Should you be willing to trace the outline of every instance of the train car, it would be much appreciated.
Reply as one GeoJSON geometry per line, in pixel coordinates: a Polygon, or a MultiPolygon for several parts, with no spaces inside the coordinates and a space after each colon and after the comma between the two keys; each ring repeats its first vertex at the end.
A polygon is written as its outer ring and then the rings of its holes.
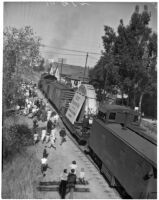
{"type": "Polygon", "coordinates": [[[53,76],[48,74],[43,74],[41,77],[41,78],[38,85],[39,85],[39,89],[43,92],[48,100],[53,104],[57,111],[61,113],[63,115],[65,114],[72,99],[74,95],[75,91],[75,90],[71,88],[64,84],[57,81],[56,77],[53,76]]]}
{"type": "Polygon", "coordinates": [[[75,89],[71,88],[64,84],[57,81],[55,77],[51,75],[47,74],[43,74],[39,82],[39,87],[43,92],[49,101],[53,104],[56,109],[61,115],[63,121],[70,131],[76,138],[79,142],[80,143],[86,143],[89,136],[89,130],[91,122],[93,116],[97,114],[98,106],[97,107],[96,94],[94,88],[94,87],[88,84],[82,84],[75,92],[75,89]],[[83,121],[85,116],[91,117],[91,118],[88,123],[88,129],[83,127],[83,121]]]}
{"type": "Polygon", "coordinates": [[[97,103],[95,90],[93,86],[88,84],[82,84],[78,89],[75,94],[66,113],[66,114],[63,119],[64,122],[71,132],[76,138],[80,144],[85,143],[87,142],[89,135],[89,130],[91,126],[93,118],[97,113],[98,111],[98,105],[97,103]]]}
{"type": "Polygon", "coordinates": [[[90,136],[88,140],[88,146],[90,153],[96,161],[101,170],[102,173],[106,176],[109,181],[111,186],[122,186],[129,196],[136,199],[139,198],[157,198],[157,147],[155,142],[149,138],[145,137],[143,133],[139,135],[140,129],[134,128],[132,127],[137,127],[137,114],[133,111],[124,106],[112,105],[102,105],[99,109],[98,117],[94,121],[90,132],[90,136]]]}

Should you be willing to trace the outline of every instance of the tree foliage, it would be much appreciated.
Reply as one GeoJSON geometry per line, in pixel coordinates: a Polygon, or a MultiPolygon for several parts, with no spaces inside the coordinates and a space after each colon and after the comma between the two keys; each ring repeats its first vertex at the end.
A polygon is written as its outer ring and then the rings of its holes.
{"type": "Polygon", "coordinates": [[[33,67],[35,63],[39,62],[40,56],[39,52],[40,42],[41,39],[37,36],[34,33],[31,27],[30,26],[26,26],[26,27],[18,29],[13,27],[8,27],[4,29],[3,40],[4,38],[3,49],[3,105],[8,108],[10,106],[10,102],[14,103],[16,101],[17,95],[18,85],[20,81],[21,77],[21,74],[25,74],[25,71],[32,71],[32,67],[33,67]]]}
{"type": "Polygon", "coordinates": [[[129,100],[128,105],[132,107],[139,105],[141,108],[141,104],[143,95],[147,93],[152,94],[156,92],[157,84],[157,74],[156,70],[157,56],[157,34],[152,32],[151,28],[148,26],[150,21],[151,15],[148,11],[148,7],[144,5],[144,11],[140,13],[139,10],[139,6],[136,6],[135,10],[131,17],[129,24],[126,27],[121,19],[116,34],[111,27],[106,26],[104,27],[105,35],[102,37],[103,41],[104,50],[103,54],[94,68],[91,70],[90,77],[92,84],[95,80],[98,86],[97,82],[99,82],[103,89],[109,91],[113,91],[113,88],[119,88],[122,93],[128,94],[129,100]]]}

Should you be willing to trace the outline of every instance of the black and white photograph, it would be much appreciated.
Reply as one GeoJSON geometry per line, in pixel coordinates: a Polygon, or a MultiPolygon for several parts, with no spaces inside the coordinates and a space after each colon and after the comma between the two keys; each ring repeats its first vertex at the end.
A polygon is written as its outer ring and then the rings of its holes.
{"type": "Polygon", "coordinates": [[[1,199],[157,199],[157,75],[158,7],[158,1],[126,1],[122,2],[114,1],[91,2],[67,1],[2,1],[3,16],[1,48],[2,52],[2,65],[0,74],[2,97],[2,138],[1,188],[1,199]]]}

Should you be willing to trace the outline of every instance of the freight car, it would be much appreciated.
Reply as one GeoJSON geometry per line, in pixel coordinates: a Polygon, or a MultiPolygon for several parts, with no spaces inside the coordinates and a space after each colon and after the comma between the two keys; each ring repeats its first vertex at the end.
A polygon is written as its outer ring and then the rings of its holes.
{"type": "Polygon", "coordinates": [[[74,96],[75,90],[69,87],[68,86],[57,81],[56,77],[53,76],[46,73],[44,74],[42,74],[41,78],[38,84],[39,89],[43,92],[46,98],[52,103],[56,110],[62,114],[63,115],[65,114],[68,108],[69,104],[74,96]]]}
{"type": "Polygon", "coordinates": [[[99,112],[97,117],[94,121],[90,132],[90,136],[88,140],[88,146],[89,152],[100,168],[102,173],[106,176],[109,181],[111,186],[115,186],[117,187],[122,186],[129,196],[136,199],[139,198],[157,198],[157,149],[156,142],[150,137],[145,137],[142,130],[142,135],[137,120],[138,118],[136,113],[128,108],[123,106],[113,105],[104,105],[99,108],[99,112]]]}
{"type": "Polygon", "coordinates": [[[84,119],[86,122],[85,116],[92,117],[97,114],[97,107],[96,94],[94,89],[92,85],[86,84],[82,84],[77,90],[73,89],[62,83],[58,82],[54,76],[47,74],[43,74],[39,82],[39,87],[43,92],[47,98],[53,105],[60,114],[62,118],[63,121],[70,131],[76,138],[80,144],[85,143],[86,143],[87,140],[89,136],[89,130],[90,126],[88,121],[88,127],[84,128],[83,124],[84,119]]]}

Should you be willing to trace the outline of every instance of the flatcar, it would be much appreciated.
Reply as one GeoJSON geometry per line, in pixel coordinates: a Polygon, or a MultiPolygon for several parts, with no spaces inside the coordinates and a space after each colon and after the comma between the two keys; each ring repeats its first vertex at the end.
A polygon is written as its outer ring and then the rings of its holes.
{"type": "Polygon", "coordinates": [[[141,135],[140,129],[137,129],[138,125],[137,119],[138,119],[136,112],[131,110],[127,107],[115,105],[104,105],[99,108],[99,112],[97,118],[94,119],[93,124],[90,131],[90,136],[88,140],[88,146],[89,152],[100,168],[102,173],[106,176],[109,181],[111,186],[122,187],[131,198],[157,198],[157,149],[156,142],[150,137],[144,137],[143,130],[141,135]]]}
{"type": "Polygon", "coordinates": [[[77,89],[76,90],[56,80],[57,79],[53,76],[48,74],[43,74],[40,80],[38,85],[41,90],[45,95],[47,98],[53,105],[60,114],[62,118],[63,121],[70,131],[76,138],[80,144],[85,143],[86,143],[89,136],[89,130],[90,126],[88,124],[88,129],[83,128],[83,123],[85,116],[93,117],[93,116],[97,114],[97,107],[96,94],[93,86],[88,84],[83,84],[77,89]]]}

